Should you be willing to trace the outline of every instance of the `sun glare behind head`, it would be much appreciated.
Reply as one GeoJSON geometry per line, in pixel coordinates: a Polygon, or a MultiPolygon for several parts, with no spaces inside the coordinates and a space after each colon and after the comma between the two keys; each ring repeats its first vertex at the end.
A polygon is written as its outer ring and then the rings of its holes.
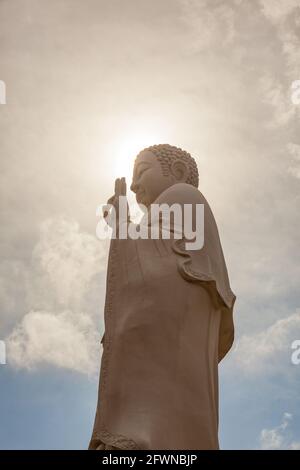
{"type": "Polygon", "coordinates": [[[128,188],[131,183],[135,158],[138,153],[145,148],[151,145],[153,145],[159,142],[159,136],[149,136],[151,135],[143,136],[139,135],[126,138],[124,140],[120,140],[117,150],[116,154],[116,158],[114,166],[114,171],[115,177],[125,177],[127,182],[128,188]]]}

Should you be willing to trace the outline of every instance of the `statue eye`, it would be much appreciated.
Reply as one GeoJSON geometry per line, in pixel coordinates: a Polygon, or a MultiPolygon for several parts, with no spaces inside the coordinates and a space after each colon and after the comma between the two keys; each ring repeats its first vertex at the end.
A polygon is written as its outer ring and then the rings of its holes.
{"type": "Polygon", "coordinates": [[[138,177],[139,177],[149,168],[145,168],[143,169],[139,172],[138,177]]]}

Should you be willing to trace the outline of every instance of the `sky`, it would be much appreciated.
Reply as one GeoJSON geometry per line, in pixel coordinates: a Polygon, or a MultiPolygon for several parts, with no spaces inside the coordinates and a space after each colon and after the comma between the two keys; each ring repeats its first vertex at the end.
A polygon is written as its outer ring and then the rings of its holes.
{"type": "Polygon", "coordinates": [[[162,143],[179,146],[192,154],[198,164],[200,179],[199,189],[209,201],[217,221],[233,290],[237,297],[234,313],[236,335],[234,346],[219,367],[220,393],[220,447],[224,449],[300,449],[300,366],[292,363],[292,342],[300,339],[299,247],[300,157],[300,94],[295,87],[300,79],[300,0],[108,0],[0,0],[0,82],[6,86],[5,104],[0,104],[1,208],[0,251],[0,340],[6,344],[6,364],[0,364],[0,449],[86,449],[91,435],[96,403],[101,355],[100,340],[104,330],[103,314],[108,247],[108,241],[96,238],[96,209],[113,194],[114,180],[117,176],[130,176],[135,155],[145,146],[162,143]]]}

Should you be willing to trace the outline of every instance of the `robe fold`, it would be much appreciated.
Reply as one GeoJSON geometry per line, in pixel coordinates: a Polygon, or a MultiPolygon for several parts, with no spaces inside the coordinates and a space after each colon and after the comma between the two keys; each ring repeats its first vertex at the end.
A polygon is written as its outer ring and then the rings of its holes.
{"type": "MultiPolygon", "coordinates": [[[[176,239],[112,239],[109,254],[104,318],[105,322],[105,331],[101,364],[98,401],[93,432],[89,448],[94,449],[101,443],[121,449],[194,450],[219,448],[218,437],[218,363],[230,349],[234,338],[234,329],[232,316],[235,296],[231,290],[216,223],[211,210],[203,195],[193,186],[181,183],[172,186],[162,193],[155,202],[159,204],[204,204],[204,246],[198,250],[186,250],[186,238],[176,239]]],[[[169,232],[174,232],[172,225],[169,232]]]]}

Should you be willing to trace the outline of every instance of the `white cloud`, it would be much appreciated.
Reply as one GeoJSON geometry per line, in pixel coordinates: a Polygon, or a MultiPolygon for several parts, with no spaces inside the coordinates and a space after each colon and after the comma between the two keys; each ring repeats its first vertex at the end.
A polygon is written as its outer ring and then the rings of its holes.
{"type": "MultiPolygon", "coordinates": [[[[103,333],[98,325],[100,314],[93,295],[93,281],[96,275],[103,271],[105,266],[104,259],[107,242],[99,241],[96,236],[80,231],[78,223],[73,220],[68,220],[62,217],[48,219],[43,222],[40,229],[40,237],[33,251],[32,258],[24,284],[26,300],[22,306],[28,310],[18,315],[18,322],[6,338],[8,363],[15,368],[34,369],[45,364],[49,364],[92,375],[99,366],[99,356],[100,338],[103,333]]],[[[100,286],[97,291],[101,293],[100,286]]]]}
{"type": "Polygon", "coordinates": [[[293,417],[292,414],[286,412],[283,416],[282,423],[278,426],[274,428],[270,429],[263,429],[260,434],[260,446],[262,450],[293,450],[300,449],[300,441],[298,442],[291,440],[287,434],[287,430],[293,417]]]}
{"type": "Polygon", "coordinates": [[[52,296],[62,305],[68,307],[70,303],[78,305],[80,303],[88,289],[93,276],[104,269],[104,242],[97,240],[96,236],[83,232],[79,230],[79,224],[73,220],[67,220],[61,217],[56,219],[48,219],[41,224],[40,235],[40,239],[33,252],[33,261],[39,266],[43,273],[47,275],[52,296]]]}
{"type": "Polygon", "coordinates": [[[69,311],[59,313],[43,312],[36,312],[32,311],[25,315],[20,324],[18,324],[11,334],[6,340],[7,350],[7,359],[9,364],[17,368],[22,368],[30,370],[47,364],[76,371],[85,374],[92,375],[96,372],[99,365],[99,335],[91,318],[85,314],[75,314],[69,311]]]}
{"type": "Polygon", "coordinates": [[[240,338],[235,346],[233,358],[233,363],[246,374],[267,374],[275,372],[287,371],[291,366],[291,353],[292,355],[291,345],[294,340],[300,338],[300,310],[288,317],[277,321],[267,329],[254,335],[245,335],[240,338]]]}

